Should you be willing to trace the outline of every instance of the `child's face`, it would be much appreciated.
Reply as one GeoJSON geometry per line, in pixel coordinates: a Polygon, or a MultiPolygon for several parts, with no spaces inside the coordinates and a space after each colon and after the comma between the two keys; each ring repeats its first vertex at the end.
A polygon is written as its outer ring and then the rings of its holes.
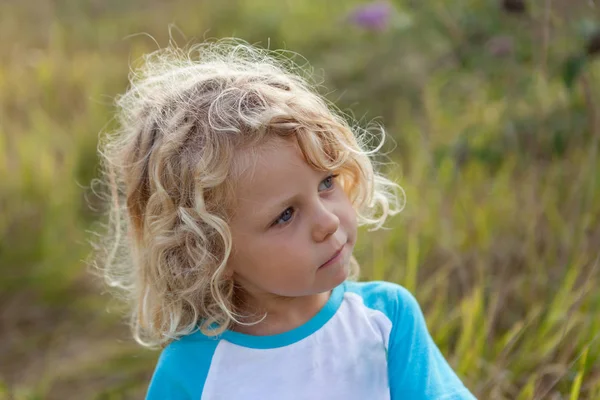
{"type": "Polygon", "coordinates": [[[296,142],[275,138],[259,149],[257,155],[245,164],[249,167],[241,174],[236,191],[237,202],[234,215],[230,224],[233,240],[233,251],[227,264],[237,283],[253,296],[273,295],[295,297],[326,292],[344,281],[348,276],[350,260],[357,234],[356,214],[346,194],[331,173],[314,170],[304,160],[296,142]],[[341,253],[330,263],[323,265],[335,255],[341,248],[341,253]]]}

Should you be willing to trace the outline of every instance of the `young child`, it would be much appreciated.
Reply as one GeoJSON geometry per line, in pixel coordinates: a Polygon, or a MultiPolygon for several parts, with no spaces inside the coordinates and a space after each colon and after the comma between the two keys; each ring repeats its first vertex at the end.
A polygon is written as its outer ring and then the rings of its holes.
{"type": "Polygon", "coordinates": [[[133,304],[132,327],[136,340],[143,345],[164,347],[149,386],[146,399],[473,399],[433,342],[416,299],[402,287],[388,282],[355,282],[359,267],[352,254],[357,238],[357,225],[379,226],[400,209],[399,186],[375,171],[370,157],[379,149],[368,151],[369,131],[354,128],[316,92],[309,76],[282,54],[260,49],[234,39],[198,44],[185,51],[174,46],[146,55],[143,66],[132,72],[130,89],[118,99],[120,130],[106,137],[101,146],[107,180],[112,190],[112,243],[108,243],[107,277],[112,285],[124,289],[133,304]]]}

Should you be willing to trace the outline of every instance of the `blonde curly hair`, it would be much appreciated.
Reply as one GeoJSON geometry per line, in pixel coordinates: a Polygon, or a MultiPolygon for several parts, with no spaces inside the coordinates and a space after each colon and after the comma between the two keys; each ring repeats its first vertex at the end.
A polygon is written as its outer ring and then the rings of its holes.
{"type": "MultiPolygon", "coordinates": [[[[238,320],[234,305],[235,285],[224,275],[232,244],[228,221],[232,211],[237,153],[253,149],[275,136],[295,139],[308,163],[316,169],[338,171],[340,184],[356,210],[359,224],[381,227],[387,217],[401,211],[400,187],[375,171],[372,156],[382,147],[385,133],[376,149],[365,150],[374,136],[369,130],[351,126],[337,109],[316,92],[310,68],[293,63],[290,53],[262,49],[234,39],[221,39],[182,48],[172,45],[144,56],[140,67],[131,71],[129,89],[116,99],[119,128],[102,136],[99,149],[103,163],[103,176],[110,193],[108,229],[101,246],[102,255],[98,264],[109,285],[121,289],[131,307],[131,326],[135,340],[148,348],[164,345],[199,328],[206,335],[218,335],[238,320]]],[[[352,276],[358,276],[358,264],[352,256],[352,276]]]]}

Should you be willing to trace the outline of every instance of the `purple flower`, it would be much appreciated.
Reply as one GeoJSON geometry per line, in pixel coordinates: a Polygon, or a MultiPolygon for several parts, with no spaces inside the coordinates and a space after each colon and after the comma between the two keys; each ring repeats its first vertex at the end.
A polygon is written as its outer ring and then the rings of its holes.
{"type": "Polygon", "coordinates": [[[349,21],[360,27],[371,30],[381,31],[385,29],[389,24],[393,9],[389,3],[384,1],[378,1],[356,7],[350,14],[349,17],[349,21]]]}
{"type": "Polygon", "coordinates": [[[514,51],[514,40],[512,36],[504,35],[496,35],[489,40],[486,44],[487,52],[493,56],[500,58],[510,56],[514,51]]]}

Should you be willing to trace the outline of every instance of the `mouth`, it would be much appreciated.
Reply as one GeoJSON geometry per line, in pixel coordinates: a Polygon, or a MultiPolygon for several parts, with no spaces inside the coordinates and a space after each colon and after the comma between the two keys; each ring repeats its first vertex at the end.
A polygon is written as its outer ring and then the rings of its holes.
{"type": "Polygon", "coordinates": [[[344,244],[334,253],[332,257],[320,266],[319,268],[323,268],[334,263],[340,259],[345,246],[345,244],[344,244]]]}

